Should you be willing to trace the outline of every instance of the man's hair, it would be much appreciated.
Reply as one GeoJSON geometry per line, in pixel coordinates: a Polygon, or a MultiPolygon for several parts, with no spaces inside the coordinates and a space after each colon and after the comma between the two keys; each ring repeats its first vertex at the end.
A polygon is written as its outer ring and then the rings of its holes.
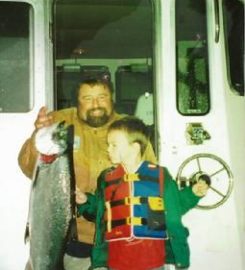
{"type": "Polygon", "coordinates": [[[126,116],[116,121],[115,121],[109,126],[108,131],[108,132],[112,131],[117,130],[125,132],[129,142],[132,143],[138,143],[140,146],[141,155],[143,155],[146,149],[147,145],[149,141],[149,132],[147,127],[144,123],[143,121],[136,117],[132,116],[126,116]]]}
{"type": "Polygon", "coordinates": [[[86,84],[92,86],[98,85],[102,85],[107,88],[108,88],[111,94],[113,94],[113,85],[111,81],[109,76],[102,76],[100,77],[87,77],[79,83],[79,87],[80,89],[81,85],[86,84]]]}

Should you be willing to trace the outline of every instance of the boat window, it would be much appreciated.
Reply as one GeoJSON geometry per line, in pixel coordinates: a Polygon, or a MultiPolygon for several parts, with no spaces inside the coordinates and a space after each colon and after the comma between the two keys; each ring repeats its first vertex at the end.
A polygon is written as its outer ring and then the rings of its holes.
{"type": "Polygon", "coordinates": [[[32,13],[32,9],[30,5],[26,3],[8,2],[0,2],[0,67],[0,112],[28,112],[31,108],[30,74],[30,17],[32,13]]]}
{"type": "Polygon", "coordinates": [[[184,115],[203,115],[208,113],[210,108],[209,84],[208,67],[207,33],[207,22],[206,3],[202,0],[176,0],[176,67],[177,89],[177,108],[180,113],[184,115]]]}
{"type": "Polygon", "coordinates": [[[244,1],[240,0],[226,0],[222,1],[223,7],[224,20],[225,40],[226,44],[228,75],[231,86],[239,95],[244,95],[244,1]]]}
{"type": "Polygon", "coordinates": [[[152,24],[153,16],[153,6],[151,0],[125,0],[121,1],[115,0],[56,0],[54,7],[54,16],[55,27],[54,31],[55,43],[55,49],[56,99],[55,109],[61,109],[76,106],[76,91],[79,84],[85,79],[89,77],[105,77],[111,80],[114,88],[114,98],[115,108],[118,113],[135,114],[143,120],[150,126],[154,125],[153,114],[153,99],[147,97],[153,95],[154,90],[152,81],[153,75],[152,59],[153,51],[152,24]]]}

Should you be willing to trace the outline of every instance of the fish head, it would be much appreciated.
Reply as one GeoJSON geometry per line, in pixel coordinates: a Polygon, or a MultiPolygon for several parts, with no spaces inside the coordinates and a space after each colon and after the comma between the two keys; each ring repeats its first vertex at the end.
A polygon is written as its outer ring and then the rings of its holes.
{"type": "Polygon", "coordinates": [[[64,152],[67,148],[69,143],[68,136],[69,138],[69,126],[68,128],[65,124],[65,121],[63,121],[59,123],[54,127],[54,129],[52,133],[52,141],[59,146],[60,150],[60,152],[64,152]]]}
{"type": "Polygon", "coordinates": [[[50,126],[46,127],[44,127],[38,130],[35,136],[35,145],[38,152],[45,155],[60,155],[64,153],[67,149],[72,147],[73,137],[73,126],[71,125],[66,125],[65,121],[55,123],[50,126]]]}

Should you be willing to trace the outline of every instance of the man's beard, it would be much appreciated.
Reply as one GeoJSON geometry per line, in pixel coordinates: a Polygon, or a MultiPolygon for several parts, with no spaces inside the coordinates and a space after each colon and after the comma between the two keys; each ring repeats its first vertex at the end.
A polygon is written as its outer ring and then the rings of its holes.
{"type": "Polygon", "coordinates": [[[106,109],[101,107],[96,109],[91,109],[87,111],[87,119],[85,121],[87,124],[93,127],[100,127],[104,125],[109,121],[109,117],[110,117],[107,113],[106,109]],[[101,116],[95,116],[91,113],[96,110],[100,110],[104,112],[103,113],[101,116]]]}

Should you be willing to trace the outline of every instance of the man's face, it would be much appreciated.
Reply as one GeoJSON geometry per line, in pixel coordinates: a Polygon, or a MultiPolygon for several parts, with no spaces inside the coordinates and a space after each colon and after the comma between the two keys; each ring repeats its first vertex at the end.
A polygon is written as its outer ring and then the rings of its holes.
{"type": "Polygon", "coordinates": [[[107,123],[109,120],[113,110],[113,106],[111,93],[109,89],[105,86],[101,84],[97,84],[92,86],[87,84],[82,84],[79,90],[78,99],[78,117],[89,125],[93,127],[100,127],[107,123]]]}

